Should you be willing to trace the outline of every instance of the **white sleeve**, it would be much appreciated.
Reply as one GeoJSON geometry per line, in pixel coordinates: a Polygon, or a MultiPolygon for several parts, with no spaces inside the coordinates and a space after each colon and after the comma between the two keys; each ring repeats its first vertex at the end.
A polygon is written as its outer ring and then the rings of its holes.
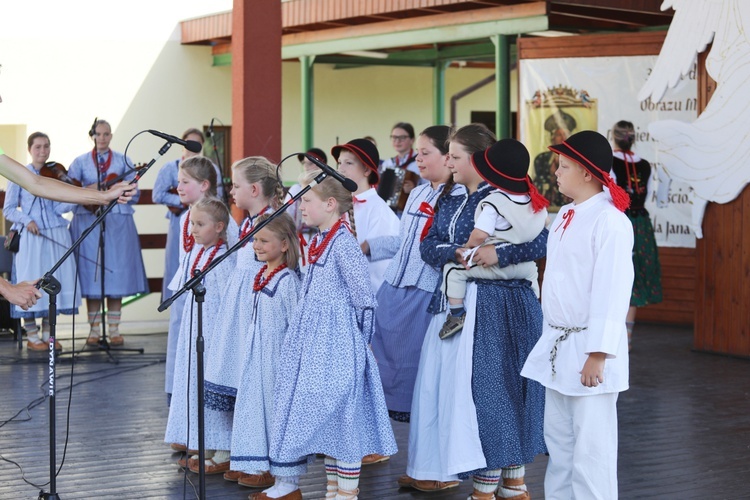
{"type": "Polygon", "coordinates": [[[494,207],[490,204],[486,204],[481,211],[475,222],[474,227],[490,235],[494,234],[495,230],[505,230],[511,227],[510,223],[505,218],[498,214],[494,207]]]}

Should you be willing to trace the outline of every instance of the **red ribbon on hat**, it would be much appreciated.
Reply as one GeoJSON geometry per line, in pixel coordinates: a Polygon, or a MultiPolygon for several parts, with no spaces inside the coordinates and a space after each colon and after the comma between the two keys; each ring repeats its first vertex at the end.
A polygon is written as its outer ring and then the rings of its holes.
{"type": "Polygon", "coordinates": [[[550,205],[550,201],[543,196],[532,182],[529,176],[526,176],[526,182],[528,186],[533,212],[536,213],[540,211],[550,205]]]}
{"type": "MultiPolygon", "coordinates": [[[[609,174],[609,173],[601,169],[594,164],[587,158],[570,145],[567,141],[562,142],[572,151],[581,157],[588,165],[602,174],[604,180],[600,180],[604,186],[608,188],[615,207],[619,210],[623,212],[630,206],[631,200],[627,193],[619,186],[616,183],[609,174]]],[[[570,158],[577,162],[578,162],[575,158],[570,158]]]]}
{"type": "Polygon", "coordinates": [[[353,196],[353,203],[365,203],[368,201],[365,199],[360,199],[355,196],[353,196]]]}
{"type": "Polygon", "coordinates": [[[426,237],[433,223],[435,214],[434,209],[429,203],[423,201],[418,208],[418,211],[423,213],[427,215],[428,217],[420,236],[420,242],[422,242],[426,237]]]}

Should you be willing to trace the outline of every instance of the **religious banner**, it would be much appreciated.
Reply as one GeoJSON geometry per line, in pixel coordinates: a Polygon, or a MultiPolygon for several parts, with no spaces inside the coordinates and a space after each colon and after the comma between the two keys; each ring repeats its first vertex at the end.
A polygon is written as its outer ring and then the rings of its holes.
{"type": "Polygon", "coordinates": [[[597,130],[612,141],[612,127],[618,120],[626,120],[635,124],[636,140],[633,151],[652,164],[652,172],[646,206],[652,218],[657,245],[672,247],[695,247],[695,235],[691,229],[692,188],[682,182],[670,182],[668,162],[659,156],[655,141],[649,134],[648,127],[651,122],[666,119],[693,121],[697,115],[697,88],[694,70],[674,88],[669,90],[660,103],[654,103],[649,99],[640,102],[636,96],[650,74],[657,56],[629,56],[545,59],[524,59],[519,62],[519,120],[520,140],[528,147],[532,160],[530,173],[537,187],[551,202],[550,212],[555,212],[570,200],[558,192],[554,173],[557,167],[557,157],[546,148],[550,145],[558,144],[571,134],[584,130],[597,130]]]}

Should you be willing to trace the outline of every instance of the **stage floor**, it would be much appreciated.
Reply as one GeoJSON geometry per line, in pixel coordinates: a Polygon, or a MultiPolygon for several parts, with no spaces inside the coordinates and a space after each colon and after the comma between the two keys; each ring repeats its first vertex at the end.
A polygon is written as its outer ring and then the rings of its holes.
{"type": "MultiPolygon", "coordinates": [[[[619,397],[620,436],[619,479],[621,498],[700,499],[729,499],[750,498],[750,488],[745,479],[750,471],[750,361],[691,352],[691,329],[637,324],[631,363],[631,389],[619,397]]],[[[168,413],[163,389],[166,334],[126,335],[127,347],[144,347],[145,354],[113,352],[117,365],[95,349],[76,357],[68,434],[65,428],[71,381],[71,356],[62,356],[58,364],[57,425],[57,467],[61,462],[66,435],[70,436],[65,461],[57,479],[57,492],[62,500],[115,498],[126,499],[162,498],[167,499],[196,498],[197,475],[182,472],[175,462],[179,457],[162,441],[168,413]]],[[[36,498],[40,489],[23,480],[41,485],[49,480],[48,403],[42,400],[47,388],[47,355],[26,352],[5,336],[0,341],[0,401],[0,499],[36,498]],[[39,404],[27,412],[23,408],[37,400],[39,404]]],[[[471,492],[470,481],[443,493],[429,494],[398,488],[396,478],[405,472],[408,425],[393,423],[400,450],[390,461],[363,468],[360,499],[402,498],[463,499],[471,492]]],[[[207,499],[244,499],[252,490],[225,481],[219,476],[207,477],[207,499]]],[[[325,479],[320,458],[300,482],[305,499],[322,498],[325,491],[325,479]]],[[[543,480],[546,457],[541,455],[527,469],[527,482],[534,500],[544,499],[543,480]]],[[[62,340],[67,350],[72,340],[62,340]]]]}

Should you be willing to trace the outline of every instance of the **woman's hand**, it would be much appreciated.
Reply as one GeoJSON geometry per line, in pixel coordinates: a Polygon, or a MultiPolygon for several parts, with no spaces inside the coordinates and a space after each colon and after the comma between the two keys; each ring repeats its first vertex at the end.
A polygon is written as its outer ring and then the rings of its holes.
{"type": "Polygon", "coordinates": [[[34,286],[37,281],[28,281],[19,283],[14,285],[5,280],[0,277],[0,293],[4,297],[11,303],[22,308],[23,310],[27,310],[36,303],[38,299],[42,297],[41,291],[34,286]]]}
{"type": "Polygon", "coordinates": [[[133,197],[137,189],[137,184],[131,184],[126,181],[122,181],[112,186],[109,190],[102,193],[103,195],[103,205],[107,204],[116,198],[120,204],[127,204],[133,197]]]}
{"type": "Polygon", "coordinates": [[[498,263],[498,258],[495,247],[492,245],[486,245],[476,250],[473,257],[473,264],[484,267],[489,267],[494,265],[498,263]]]}
{"type": "Polygon", "coordinates": [[[366,241],[365,241],[360,245],[362,253],[367,256],[371,255],[370,254],[370,247],[368,242],[366,241]]]}
{"type": "Polygon", "coordinates": [[[31,221],[30,223],[26,225],[26,229],[32,234],[35,235],[39,235],[40,231],[38,225],[34,222],[36,221],[31,221]]]}

